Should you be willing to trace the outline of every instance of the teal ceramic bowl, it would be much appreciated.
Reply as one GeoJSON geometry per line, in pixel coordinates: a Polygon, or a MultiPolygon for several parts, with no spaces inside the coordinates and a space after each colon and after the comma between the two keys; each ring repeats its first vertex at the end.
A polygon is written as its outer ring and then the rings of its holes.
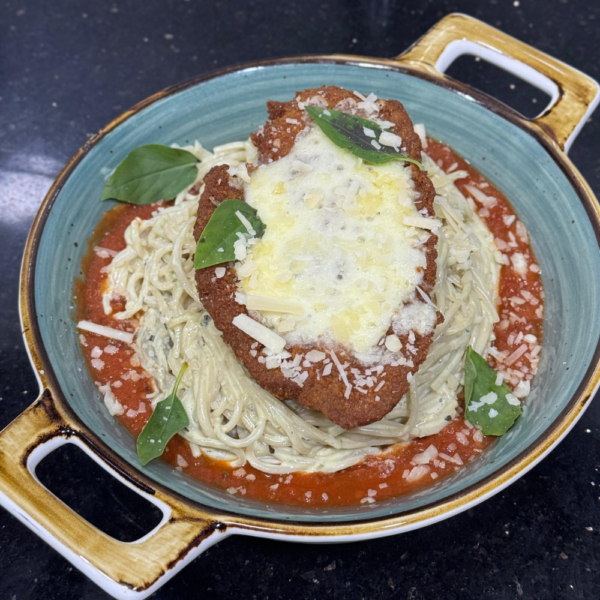
{"type": "MultiPolygon", "coordinates": [[[[226,527],[267,535],[328,541],[393,533],[436,521],[466,508],[500,490],[539,461],[576,422],[597,385],[600,331],[600,291],[599,212],[596,200],[561,148],[578,124],[572,123],[567,135],[557,127],[550,133],[541,120],[528,121],[491,99],[433,72],[435,64],[421,55],[419,66],[413,50],[401,61],[332,57],[285,60],[238,68],[199,79],[161,93],[128,112],[86,145],[63,172],[41,208],[30,238],[23,271],[22,311],[27,343],[47,394],[41,401],[47,414],[54,410],[63,427],[61,435],[78,437],[95,455],[146,495],[177,498],[178,506],[188,506],[226,527]],[[207,148],[246,137],[266,120],[266,100],[290,100],[296,91],[327,84],[401,100],[414,122],[425,124],[428,134],[451,145],[507,195],[527,227],[541,268],[546,297],[543,350],[540,367],[521,419],[479,458],[457,473],[422,491],[375,504],[349,508],[311,509],[268,504],[233,496],[195,480],[156,460],[143,469],[136,456],[135,439],[108,414],[80,353],[73,309],[74,284],[91,234],[110,204],[98,201],[108,175],[134,147],[149,143],[185,145],[198,139],[207,148]]],[[[596,99],[586,102],[589,111],[596,99]]]]}
{"type": "Polygon", "coordinates": [[[451,145],[506,194],[529,230],[534,250],[541,265],[546,296],[544,346],[538,374],[522,419],[480,459],[434,487],[418,493],[368,507],[316,511],[320,522],[346,521],[387,516],[415,509],[466,489],[503,468],[538,440],[578,393],[597,360],[597,348],[600,335],[600,282],[589,277],[600,272],[596,223],[590,222],[589,212],[567,172],[530,134],[498,115],[452,91],[399,71],[349,63],[316,61],[282,63],[245,68],[205,80],[163,97],[130,117],[96,143],[78,163],[46,209],[45,223],[37,244],[34,285],[35,309],[42,343],[57,383],[77,416],[117,454],[146,475],[190,499],[212,507],[260,517],[314,521],[315,509],[275,507],[233,496],[175,472],[169,465],[156,461],[142,469],[137,458],[134,438],[118,425],[108,413],[81,356],[73,311],[73,288],[89,238],[104,213],[114,205],[98,201],[108,175],[135,147],[149,143],[186,145],[200,139],[205,148],[246,138],[266,120],[266,100],[291,100],[296,90],[328,84],[401,100],[414,122],[425,123],[428,134],[451,145]]]}

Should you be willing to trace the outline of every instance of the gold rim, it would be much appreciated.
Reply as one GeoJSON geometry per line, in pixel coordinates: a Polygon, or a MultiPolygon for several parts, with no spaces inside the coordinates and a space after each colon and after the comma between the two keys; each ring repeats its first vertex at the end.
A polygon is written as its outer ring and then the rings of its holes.
{"type": "Polygon", "coordinates": [[[600,346],[596,348],[593,361],[576,393],[562,412],[538,440],[493,475],[439,502],[395,516],[332,524],[322,524],[285,521],[223,513],[198,504],[162,486],[136,470],[102,442],[73,412],[56,381],[52,367],[45,352],[35,315],[34,285],[36,252],[46,220],[53,203],[69,176],[86,154],[106,135],[129,118],[155,102],[185,89],[233,72],[255,67],[294,63],[328,63],[377,66],[418,77],[456,92],[466,92],[479,103],[531,134],[547,151],[563,171],[575,189],[588,214],[598,240],[600,240],[600,207],[592,191],[573,164],[541,130],[501,103],[466,85],[424,72],[413,66],[409,67],[394,60],[342,55],[331,56],[319,55],[257,62],[214,72],[166,89],[141,102],[112,121],[78,151],[61,172],[46,196],[36,216],[26,244],[21,273],[20,304],[24,335],[30,354],[32,365],[41,378],[43,388],[49,389],[63,416],[74,429],[93,442],[94,449],[109,463],[130,479],[134,484],[154,492],[159,499],[171,499],[179,505],[186,505],[191,516],[248,531],[307,537],[325,536],[329,537],[340,536],[383,535],[417,527],[464,510],[499,491],[534,465],[559,442],[581,416],[600,381],[600,346]]]}

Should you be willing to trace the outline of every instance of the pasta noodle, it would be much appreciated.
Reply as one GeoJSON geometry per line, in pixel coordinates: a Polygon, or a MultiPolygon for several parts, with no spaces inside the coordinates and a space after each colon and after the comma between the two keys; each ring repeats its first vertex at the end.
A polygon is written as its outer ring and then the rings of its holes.
{"type": "Polygon", "coordinates": [[[172,206],[158,208],[151,220],[134,220],[125,232],[126,248],[111,261],[108,294],[118,293],[126,298],[126,310],[115,315],[119,319],[140,318],[135,346],[143,366],[153,377],[155,391],[149,396],[154,406],[169,394],[183,362],[189,363],[178,392],[189,416],[190,426],[180,433],[189,443],[195,456],[203,452],[212,458],[231,461],[235,467],[248,463],[266,473],[283,474],[299,471],[332,472],[344,469],[395,444],[439,432],[457,412],[457,392],[462,384],[464,350],[470,345],[483,355],[493,339],[492,325],[498,321],[495,304],[499,276],[492,236],[473,211],[473,204],[460,193],[453,181],[465,176],[464,170],[446,174],[424,153],[422,161],[436,189],[435,212],[443,224],[439,231],[437,282],[431,298],[446,320],[438,326],[427,358],[411,383],[410,391],[383,420],[347,432],[314,410],[306,409],[292,401],[281,402],[256,384],[222,338],[198,298],[194,277],[193,258],[196,244],[193,235],[200,192],[194,194],[206,173],[218,163],[234,166],[254,160],[257,151],[249,141],[218,146],[211,154],[198,143],[185,149],[195,154],[199,160],[197,183],[178,195],[172,206]]]}

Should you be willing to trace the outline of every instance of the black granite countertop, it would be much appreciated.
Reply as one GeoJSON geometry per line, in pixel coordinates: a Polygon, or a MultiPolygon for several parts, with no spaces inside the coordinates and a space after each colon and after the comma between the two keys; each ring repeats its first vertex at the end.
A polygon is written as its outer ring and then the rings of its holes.
{"type": "MultiPolygon", "coordinates": [[[[93,133],[130,106],[162,88],[214,69],[249,61],[302,54],[343,53],[388,57],[398,54],[445,14],[457,11],[476,16],[600,80],[600,3],[594,0],[228,0],[96,0],[2,0],[0,16],[0,253],[3,257],[0,302],[0,428],[5,426],[36,398],[37,387],[21,337],[17,302],[19,267],[28,229],[47,189],[64,164],[93,133]]],[[[155,599],[219,598],[240,599],[342,598],[347,599],[563,599],[600,598],[598,536],[600,532],[600,403],[595,402],[563,443],[543,462],[509,488],[483,504],[445,522],[403,535],[361,543],[315,546],[232,536],[210,549],[156,593],[155,599]]],[[[0,508],[0,600],[107,599],[107,595],[8,513],[0,508]]],[[[139,516],[110,485],[98,493],[98,474],[90,473],[76,494],[65,471],[48,469],[47,484],[61,487],[66,500],[74,498],[83,514],[137,530],[139,516]]],[[[529,114],[541,107],[541,95],[469,58],[451,72],[529,114]]],[[[572,148],[571,158],[596,193],[600,192],[600,116],[591,118],[572,148]]],[[[74,472],[88,473],[79,456],[68,456],[74,472]]]]}

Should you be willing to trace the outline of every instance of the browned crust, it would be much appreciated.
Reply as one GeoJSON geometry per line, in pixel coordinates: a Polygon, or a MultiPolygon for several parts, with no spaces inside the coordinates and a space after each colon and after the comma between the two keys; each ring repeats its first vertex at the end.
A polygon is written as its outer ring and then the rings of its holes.
{"type": "MultiPolygon", "coordinates": [[[[259,385],[279,399],[294,398],[302,405],[322,412],[332,421],[345,429],[350,429],[380,420],[393,409],[409,388],[408,373],[414,374],[427,356],[434,335],[419,336],[415,331],[414,354],[407,353],[408,336],[400,336],[406,358],[412,359],[414,367],[385,366],[384,386],[376,393],[373,386],[364,394],[353,388],[348,398],[344,397],[346,387],[334,366],[330,376],[320,378],[323,362],[302,369],[310,374],[302,387],[284,376],[280,369],[268,369],[257,360],[263,348],[259,343],[257,357],[249,353],[255,341],[232,324],[233,317],[243,313],[248,314],[246,308],[236,302],[237,280],[233,263],[228,263],[224,278],[216,278],[214,266],[196,271],[196,281],[200,299],[233,351],[259,385]]],[[[355,99],[354,93],[331,86],[299,92],[291,102],[268,102],[269,119],[263,128],[250,137],[258,149],[260,162],[271,162],[289,154],[297,135],[304,127],[303,112],[297,104],[315,96],[322,98],[329,108],[335,108],[342,100],[355,99]],[[300,124],[289,123],[287,119],[296,119],[300,124]]],[[[228,198],[244,199],[242,187],[229,175],[227,166],[216,166],[205,176],[205,188],[200,200],[194,234],[197,240],[218,204],[228,198]]],[[[380,117],[394,123],[392,130],[403,139],[402,152],[418,161],[421,157],[421,143],[403,106],[395,100],[380,100],[380,117]]],[[[433,202],[435,191],[426,173],[411,165],[413,180],[418,193],[417,208],[434,217],[433,202]]],[[[428,293],[434,288],[436,274],[437,237],[432,234],[424,245],[427,261],[421,288],[428,293]]],[[[353,381],[349,371],[354,367],[364,373],[365,366],[339,346],[333,349],[353,381]]],[[[316,344],[309,346],[295,346],[287,348],[293,357],[317,349],[328,353],[332,348],[316,344]]],[[[438,322],[444,319],[438,312],[438,322]]]]}

